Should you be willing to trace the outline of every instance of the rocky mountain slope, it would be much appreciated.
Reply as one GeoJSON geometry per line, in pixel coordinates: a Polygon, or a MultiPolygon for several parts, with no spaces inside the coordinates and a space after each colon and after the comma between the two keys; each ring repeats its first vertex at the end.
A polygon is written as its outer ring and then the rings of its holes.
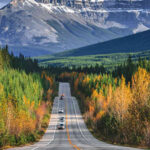
{"type": "Polygon", "coordinates": [[[8,44],[15,54],[22,53],[28,56],[32,56],[43,55],[62,51],[76,48],[96,43],[105,41],[119,37],[135,33],[146,30],[150,29],[150,11],[147,9],[117,9],[105,8],[101,7],[96,9],[90,6],[81,8],[71,7],[64,5],[48,3],[40,3],[33,0],[12,0],[12,2],[5,7],[0,10],[0,45],[8,44]]]}

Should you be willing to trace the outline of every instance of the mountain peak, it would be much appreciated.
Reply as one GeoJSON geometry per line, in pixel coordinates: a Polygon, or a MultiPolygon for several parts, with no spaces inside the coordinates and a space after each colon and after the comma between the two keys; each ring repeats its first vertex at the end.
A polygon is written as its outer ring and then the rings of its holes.
{"type": "Polygon", "coordinates": [[[19,3],[22,3],[26,1],[24,0],[13,0],[9,3],[14,6],[15,6],[19,3]]]}
{"type": "Polygon", "coordinates": [[[21,4],[30,3],[30,4],[33,3],[38,3],[34,0],[13,0],[10,2],[10,6],[11,5],[15,7],[21,4]]]}

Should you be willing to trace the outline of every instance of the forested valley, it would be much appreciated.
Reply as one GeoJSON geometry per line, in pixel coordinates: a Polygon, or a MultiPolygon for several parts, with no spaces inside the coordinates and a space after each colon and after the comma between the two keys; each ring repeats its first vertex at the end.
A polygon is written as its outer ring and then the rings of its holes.
{"type": "Polygon", "coordinates": [[[108,141],[112,143],[122,144],[137,145],[145,147],[150,147],[150,60],[143,59],[139,58],[138,62],[133,62],[130,56],[124,64],[117,66],[112,72],[99,65],[88,67],[74,67],[70,68],[66,67],[63,68],[51,66],[45,67],[39,67],[37,61],[30,58],[25,58],[22,54],[18,57],[8,53],[8,47],[0,49],[0,147],[21,145],[26,143],[33,142],[40,138],[46,128],[48,123],[53,102],[53,98],[57,95],[58,82],[68,82],[71,84],[72,94],[78,98],[78,102],[85,121],[88,127],[95,136],[105,141],[108,141]]]}

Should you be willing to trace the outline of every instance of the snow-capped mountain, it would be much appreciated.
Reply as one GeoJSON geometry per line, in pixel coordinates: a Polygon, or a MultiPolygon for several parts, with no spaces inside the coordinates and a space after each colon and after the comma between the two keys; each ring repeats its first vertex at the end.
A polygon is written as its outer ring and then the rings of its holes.
{"type": "Polygon", "coordinates": [[[44,3],[52,3],[56,5],[58,4],[62,4],[67,6],[79,8],[85,7],[89,7],[97,9],[98,8],[145,8],[143,9],[147,8],[150,8],[150,1],[148,0],[36,0],[37,2],[44,3]]]}
{"type": "Polygon", "coordinates": [[[100,4],[95,2],[90,6],[82,7],[71,7],[65,4],[53,3],[49,3],[49,1],[43,3],[32,0],[13,0],[8,5],[0,10],[0,43],[4,45],[4,44],[8,44],[16,53],[22,53],[28,56],[38,55],[58,52],[75,48],[104,41],[134,33],[150,29],[150,12],[148,9],[140,8],[127,8],[121,9],[120,7],[114,8],[100,7],[100,4]]]}

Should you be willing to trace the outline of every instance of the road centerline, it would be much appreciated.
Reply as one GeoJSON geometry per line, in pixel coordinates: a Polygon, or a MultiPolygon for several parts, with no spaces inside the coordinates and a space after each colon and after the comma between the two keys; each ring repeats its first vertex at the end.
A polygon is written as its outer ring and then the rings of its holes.
{"type": "Polygon", "coordinates": [[[73,146],[76,150],[80,150],[80,149],[77,145],[73,144],[71,140],[68,126],[68,122],[67,109],[67,104],[65,99],[65,103],[66,117],[66,128],[68,140],[69,144],[73,146]]]}

